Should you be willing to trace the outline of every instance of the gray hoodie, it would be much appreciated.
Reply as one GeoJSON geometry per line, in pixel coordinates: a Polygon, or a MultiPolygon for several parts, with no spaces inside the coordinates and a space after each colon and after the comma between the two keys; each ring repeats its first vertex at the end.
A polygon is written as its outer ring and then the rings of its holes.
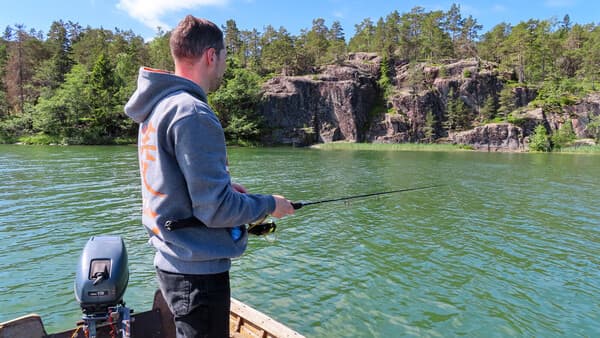
{"type": "Polygon", "coordinates": [[[201,87],[189,80],[167,72],[142,67],[139,73],[137,89],[125,107],[125,113],[140,124],[138,146],[142,187],[143,211],[142,222],[150,235],[150,242],[156,249],[154,265],[161,270],[187,274],[213,274],[230,270],[231,258],[240,256],[247,247],[247,231],[238,239],[232,238],[230,229],[238,225],[253,222],[275,210],[275,199],[270,195],[237,193],[232,187],[227,167],[227,159],[224,134],[220,122],[206,102],[206,96],[201,87]],[[203,222],[207,226],[195,226],[168,231],[164,227],[165,221],[186,219],[193,216],[203,222]]]}

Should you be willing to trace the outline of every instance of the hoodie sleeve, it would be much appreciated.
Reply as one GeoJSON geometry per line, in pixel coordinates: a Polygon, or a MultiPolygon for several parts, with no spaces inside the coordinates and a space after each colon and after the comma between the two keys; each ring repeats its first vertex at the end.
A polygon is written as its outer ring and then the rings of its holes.
{"type": "Polygon", "coordinates": [[[226,153],[225,140],[222,128],[216,116],[210,112],[197,111],[175,122],[170,129],[169,137],[172,141],[177,162],[185,178],[194,216],[202,221],[209,227],[231,227],[252,222],[272,212],[275,208],[275,200],[271,195],[251,194],[244,194],[236,192],[231,186],[229,173],[226,168],[226,153]]]}

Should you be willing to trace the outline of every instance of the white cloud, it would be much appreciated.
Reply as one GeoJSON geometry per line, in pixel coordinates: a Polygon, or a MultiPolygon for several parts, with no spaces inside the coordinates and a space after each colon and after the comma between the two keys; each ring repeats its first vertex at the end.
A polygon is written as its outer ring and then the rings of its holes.
{"type": "Polygon", "coordinates": [[[228,0],[118,0],[117,8],[125,12],[133,18],[141,22],[150,28],[155,29],[160,26],[164,30],[169,30],[170,26],[162,21],[161,18],[162,17],[170,12],[174,12],[185,9],[191,9],[203,6],[227,5],[228,0]]]}

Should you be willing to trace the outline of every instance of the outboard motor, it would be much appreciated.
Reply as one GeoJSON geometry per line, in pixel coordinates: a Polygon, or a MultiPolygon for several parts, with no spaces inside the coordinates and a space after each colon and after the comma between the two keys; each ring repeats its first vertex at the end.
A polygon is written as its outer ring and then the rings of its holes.
{"type": "Polygon", "coordinates": [[[96,329],[99,323],[106,322],[110,325],[117,325],[123,337],[130,337],[130,316],[131,310],[126,307],[123,298],[129,279],[128,260],[124,242],[120,236],[93,236],[87,241],[79,261],[74,287],[76,298],[83,312],[84,330],[86,330],[86,337],[96,338],[96,329]]]}

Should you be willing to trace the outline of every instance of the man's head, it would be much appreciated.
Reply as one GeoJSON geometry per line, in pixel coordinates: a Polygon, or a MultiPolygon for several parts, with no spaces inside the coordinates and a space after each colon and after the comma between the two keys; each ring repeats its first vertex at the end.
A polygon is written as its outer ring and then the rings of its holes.
{"type": "Polygon", "coordinates": [[[208,20],[187,15],[171,33],[170,42],[171,53],[175,62],[175,73],[181,76],[188,78],[197,83],[206,91],[212,91],[218,89],[225,71],[226,61],[226,52],[224,45],[223,33],[220,28],[208,20]]]}

